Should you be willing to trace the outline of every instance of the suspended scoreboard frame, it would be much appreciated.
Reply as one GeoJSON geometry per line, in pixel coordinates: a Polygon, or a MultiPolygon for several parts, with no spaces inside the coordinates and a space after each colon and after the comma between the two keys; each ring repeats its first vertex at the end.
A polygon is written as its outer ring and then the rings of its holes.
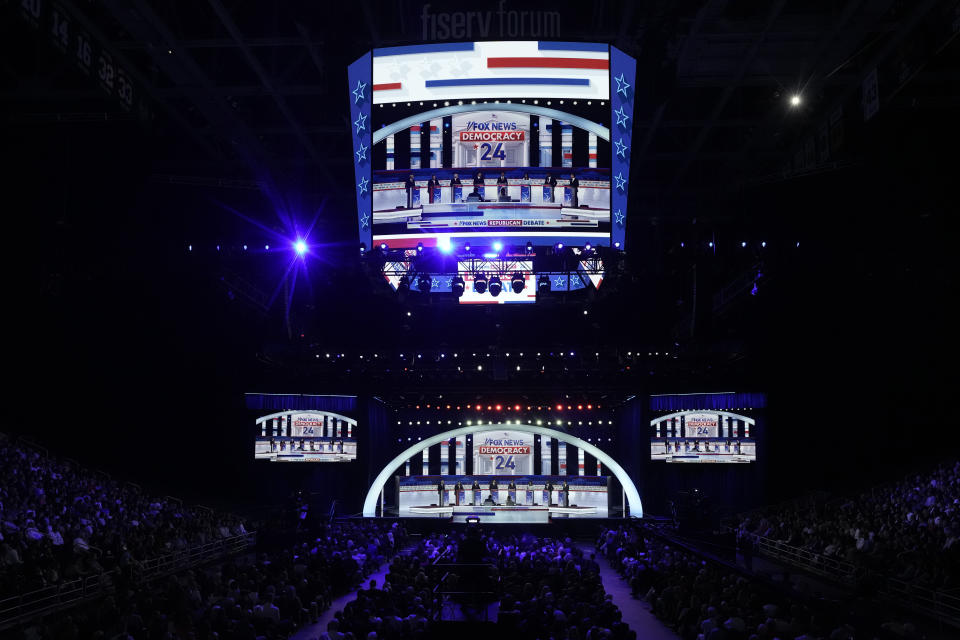
{"type": "MultiPolygon", "coordinates": [[[[636,77],[636,60],[611,45],[593,43],[544,41],[535,43],[538,49],[555,52],[607,51],[609,60],[608,75],[610,121],[609,138],[611,159],[610,166],[610,236],[592,243],[596,246],[606,245],[626,249],[625,227],[628,210],[628,201],[636,77]]],[[[373,169],[372,162],[374,139],[372,120],[373,90],[373,61],[374,57],[415,53],[420,54],[461,51],[477,44],[487,45],[496,43],[441,43],[374,49],[364,55],[348,66],[348,96],[350,108],[350,128],[353,145],[358,234],[360,245],[373,250],[373,169]]],[[[538,246],[570,241],[562,236],[550,237],[543,236],[530,239],[538,246]]],[[[412,87],[415,91],[428,91],[430,88],[412,87]]]]}

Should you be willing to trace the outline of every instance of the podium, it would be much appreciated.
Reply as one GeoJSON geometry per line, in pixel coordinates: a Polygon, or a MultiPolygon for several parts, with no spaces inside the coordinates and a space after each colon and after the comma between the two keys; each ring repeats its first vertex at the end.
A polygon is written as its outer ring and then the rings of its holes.
{"type": "Polygon", "coordinates": [[[564,187],[563,198],[563,205],[569,207],[573,206],[573,191],[571,187],[564,187]]]}
{"type": "Polygon", "coordinates": [[[442,198],[441,193],[441,187],[435,186],[433,189],[433,197],[432,202],[436,203],[440,203],[442,198]]]}
{"type": "Polygon", "coordinates": [[[520,188],[520,202],[531,202],[531,190],[530,185],[523,184],[520,188]]]}
{"type": "Polygon", "coordinates": [[[416,208],[420,206],[421,202],[421,194],[419,188],[415,187],[410,192],[410,206],[407,208],[416,208]]]}
{"type": "Polygon", "coordinates": [[[454,185],[452,188],[452,202],[459,203],[463,202],[463,194],[461,185],[454,185]]]}
{"type": "Polygon", "coordinates": [[[553,187],[546,185],[543,188],[543,202],[547,203],[548,202],[553,202],[553,187]]]}

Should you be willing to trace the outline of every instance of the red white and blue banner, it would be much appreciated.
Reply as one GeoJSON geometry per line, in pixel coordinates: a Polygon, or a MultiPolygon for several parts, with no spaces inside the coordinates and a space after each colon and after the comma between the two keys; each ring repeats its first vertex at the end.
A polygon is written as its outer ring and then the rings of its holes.
{"type": "Polygon", "coordinates": [[[630,155],[632,147],[632,134],[634,119],[636,72],[636,60],[611,45],[610,50],[610,64],[611,92],[610,101],[611,115],[610,139],[612,155],[611,170],[611,243],[625,249],[625,225],[628,201],[628,190],[630,178],[630,155]]]}
{"type": "Polygon", "coordinates": [[[479,98],[495,95],[506,99],[531,97],[607,100],[610,96],[609,56],[608,45],[601,43],[522,41],[491,41],[429,44],[380,48],[373,51],[373,100],[375,104],[420,101],[442,101],[454,99],[479,98]]]}
{"type": "Polygon", "coordinates": [[[348,66],[348,92],[351,136],[353,143],[353,158],[358,221],[358,228],[360,243],[372,249],[372,123],[370,119],[373,89],[372,85],[371,54],[369,52],[348,66]]]}

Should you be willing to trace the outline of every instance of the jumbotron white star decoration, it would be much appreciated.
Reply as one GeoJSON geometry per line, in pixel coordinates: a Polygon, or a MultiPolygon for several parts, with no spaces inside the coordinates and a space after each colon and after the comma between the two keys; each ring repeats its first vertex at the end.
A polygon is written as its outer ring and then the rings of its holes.
{"type": "Polygon", "coordinates": [[[554,282],[554,286],[559,288],[565,286],[565,280],[562,276],[558,276],[554,282]]]}
{"type": "Polygon", "coordinates": [[[623,141],[622,136],[619,141],[615,142],[616,151],[617,155],[626,158],[626,152],[629,147],[623,141]]]}
{"type": "Polygon", "coordinates": [[[357,129],[356,130],[357,135],[359,135],[361,131],[365,131],[365,122],[367,115],[361,112],[358,117],[354,124],[357,129]]]}
{"type": "Polygon", "coordinates": [[[627,181],[622,175],[622,172],[619,172],[614,178],[616,182],[616,189],[623,190],[627,181]]]}
{"type": "Polygon", "coordinates": [[[366,84],[358,80],[357,86],[352,92],[355,97],[355,105],[364,98],[364,95],[366,84]]]}
{"type": "Polygon", "coordinates": [[[358,164],[361,160],[366,160],[366,154],[368,147],[361,142],[360,143],[359,148],[356,152],[358,164]]]}
{"type": "Polygon", "coordinates": [[[361,224],[361,228],[365,229],[366,228],[367,228],[369,224],[369,220],[370,216],[366,214],[364,214],[360,219],[361,224]]]}
{"type": "Polygon", "coordinates": [[[616,116],[617,120],[617,125],[626,126],[627,121],[629,117],[625,113],[622,104],[619,109],[614,112],[616,116]]]}
{"type": "Polygon", "coordinates": [[[625,78],[622,72],[619,77],[613,79],[617,82],[618,87],[617,89],[617,93],[622,93],[625,99],[627,96],[627,90],[631,85],[626,82],[625,78]]]}
{"type": "Polygon", "coordinates": [[[434,289],[439,289],[441,285],[440,280],[436,278],[432,279],[431,287],[434,289]]]}
{"type": "Polygon", "coordinates": [[[624,215],[621,210],[618,209],[614,214],[616,223],[622,226],[624,221],[624,215]]]}
{"type": "Polygon", "coordinates": [[[358,186],[361,195],[368,191],[368,179],[364,176],[358,184],[358,186]]]}

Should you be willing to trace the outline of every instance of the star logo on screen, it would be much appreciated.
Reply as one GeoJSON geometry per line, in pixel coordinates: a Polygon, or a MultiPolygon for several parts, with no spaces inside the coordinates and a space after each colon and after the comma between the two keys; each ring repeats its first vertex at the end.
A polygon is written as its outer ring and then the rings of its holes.
{"type": "Polygon", "coordinates": [[[619,190],[624,190],[627,180],[622,176],[622,172],[619,172],[614,178],[616,182],[616,188],[619,190]]]}
{"type": "Polygon", "coordinates": [[[359,135],[361,131],[365,131],[365,121],[367,117],[365,113],[360,113],[357,119],[354,123],[356,130],[357,135],[359,135]]]}
{"type": "Polygon", "coordinates": [[[625,115],[622,104],[619,109],[616,111],[614,113],[617,119],[617,125],[625,127],[629,116],[625,115]]]}
{"type": "Polygon", "coordinates": [[[555,281],[554,286],[558,288],[561,288],[565,286],[565,280],[562,276],[558,276],[555,281]]]}
{"type": "Polygon", "coordinates": [[[623,138],[621,136],[620,140],[615,143],[617,155],[621,157],[626,158],[626,152],[629,147],[623,142],[623,138]]]}
{"type": "Polygon", "coordinates": [[[615,212],[614,216],[615,216],[616,223],[622,226],[624,221],[624,214],[619,209],[615,212]]]}
{"type": "Polygon", "coordinates": [[[627,90],[631,85],[626,82],[625,78],[622,72],[619,77],[613,79],[617,82],[617,93],[621,93],[627,99],[627,90]]]}
{"type": "Polygon", "coordinates": [[[366,160],[366,154],[368,147],[361,142],[359,148],[356,152],[358,164],[361,160],[366,160]]]}
{"type": "Polygon", "coordinates": [[[364,214],[360,219],[361,224],[361,228],[367,228],[369,223],[369,219],[370,215],[364,214]]]}
{"type": "Polygon", "coordinates": [[[364,176],[358,184],[358,186],[361,195],[365,193],[368,189],[368,179],[364,176]]]}
{"type": "Polygon", "coordinates": [[[358,80],[357,86],[352,92],[355,98],[355,104],[359,103],[360,101],[364,99],[364,95],[366,84],[358,80]]]}

